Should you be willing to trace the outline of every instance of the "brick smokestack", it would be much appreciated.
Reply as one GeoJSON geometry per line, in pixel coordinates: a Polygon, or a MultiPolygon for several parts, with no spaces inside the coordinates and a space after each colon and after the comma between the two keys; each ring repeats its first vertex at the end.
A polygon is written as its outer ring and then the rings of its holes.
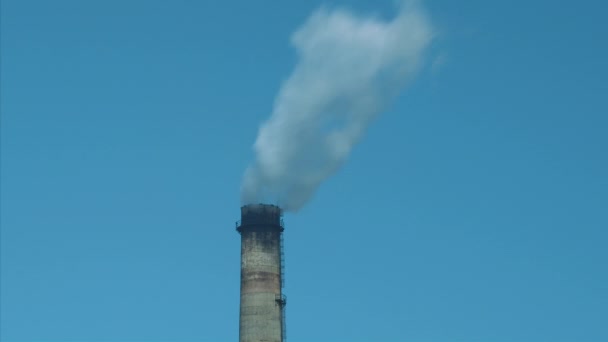
{"type": "Polygon", "coordinates": [[[240,303],[239,342],[282,342],[285,338],[284,308],[286,301],[282,293],[283,277],[283,270],[282,233],[284,229],[282,221],[282,211],[278,206],[260,204],[256,205],[246,205],[241,208],[241,221],[237,223],[237,230],[241,236],[241,272],[240,303]]]}

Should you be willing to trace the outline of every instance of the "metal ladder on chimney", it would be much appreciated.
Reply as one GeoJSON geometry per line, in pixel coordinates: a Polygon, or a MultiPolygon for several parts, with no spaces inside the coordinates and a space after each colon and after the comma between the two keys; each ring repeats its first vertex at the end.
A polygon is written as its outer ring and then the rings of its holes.
{"type": "Polygon", "coordinates": [[[281,315],[281,341],[284,342],[286,341],[286,318],[285,311],[286,301],[286,297],[283,293],[283,289],[285,284],[285,265],[284,248],[284,244],[283,233],[280,233],[280,270],[281,276],[280,293],[276,301],[280,305],[281,315]]]}

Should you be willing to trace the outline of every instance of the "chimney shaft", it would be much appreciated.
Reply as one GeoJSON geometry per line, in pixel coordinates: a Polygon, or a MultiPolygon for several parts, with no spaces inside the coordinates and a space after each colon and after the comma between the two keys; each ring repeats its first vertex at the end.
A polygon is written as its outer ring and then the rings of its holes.
{"type": "Polygon", "coordinates": [[[241,220],[237,225],[237,230],[241,236],[241,276],[240,301],[239,342],[257,342],[261,341],[274,342],[282,342],[284,338],[284,322],[283,309],[285,302],[282,292],[282,263],[281,235],[284,229],[282,222],[282,212],[279,206],[260,204],[258,205],[249,205],[241,207],[241,220]]]}

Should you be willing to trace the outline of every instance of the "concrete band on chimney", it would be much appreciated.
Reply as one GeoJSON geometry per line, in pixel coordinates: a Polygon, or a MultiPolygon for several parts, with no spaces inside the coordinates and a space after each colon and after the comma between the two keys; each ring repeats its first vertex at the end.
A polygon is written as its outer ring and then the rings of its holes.
{"type": "Polygon", "coordinates": [[[241,236],[241,273],[239,342],[282,342],[284,338],[284,317],[283,312],[285,301],[282,291],[282,263],[281,235],[284,229],[282,222],[282,212],[279,206],[260,204],[258,205],[249,205],[241,207],[241,220],[237,225],[237,230],[241,236]]]}

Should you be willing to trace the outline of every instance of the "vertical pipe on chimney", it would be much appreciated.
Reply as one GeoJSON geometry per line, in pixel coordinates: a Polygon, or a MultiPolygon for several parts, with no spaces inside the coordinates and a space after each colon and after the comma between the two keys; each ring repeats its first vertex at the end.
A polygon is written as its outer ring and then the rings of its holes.
{"type": "Polygon", "coordinates": [[[241,207],[241,218],[240,225],[237,221],[237,230],[241,235],[241,277],[240,300],[239,342],[282,342],[284,338],[283,333],[283,317],[282,312],[285,301],[282,294],[281,253],[281,235],[284,229],[282,223],[282,212],[279,206],[261,204],[257,205],[249,205],[241,207]]]}

